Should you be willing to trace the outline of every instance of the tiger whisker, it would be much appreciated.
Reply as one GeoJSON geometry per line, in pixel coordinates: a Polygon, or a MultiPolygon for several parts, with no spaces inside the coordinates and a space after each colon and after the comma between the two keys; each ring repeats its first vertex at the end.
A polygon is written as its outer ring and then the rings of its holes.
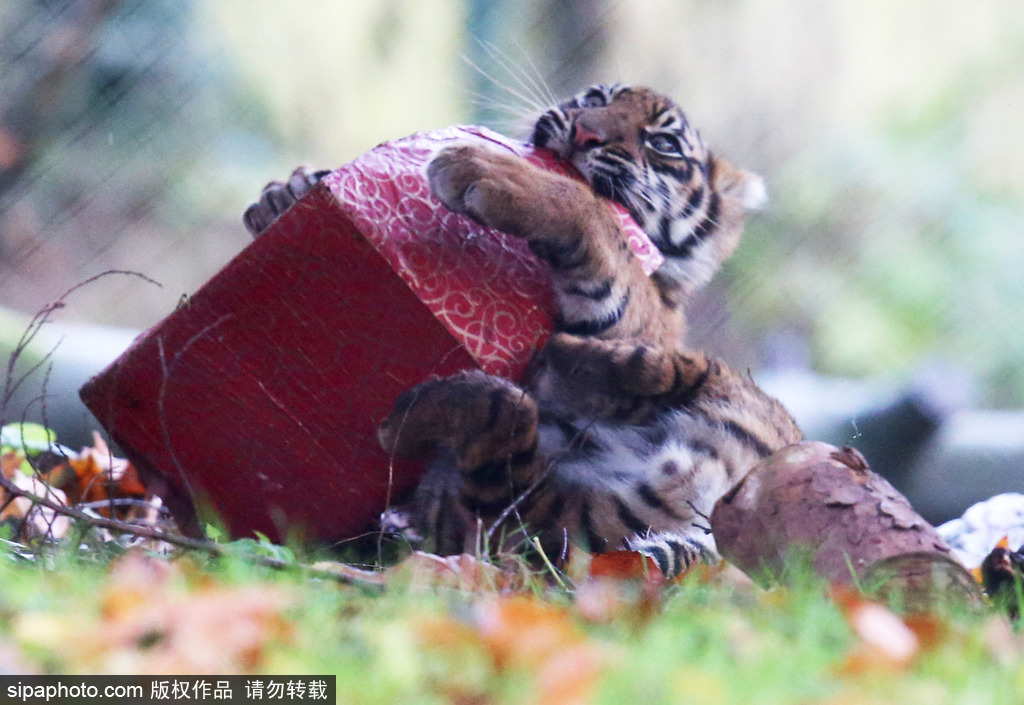
{"type": "Polygon", "coordinates": [[[507,114],[508,118],[498,121],[507,128],[509,133],[520,134],[528,133],[533,121],[530,116],[523,114],[522,107],[503,102],[480,93],[469,91],[464,91],[472,100],[473,104],[479,107],[486,108],[507,114]]]}
{"type": "Polygon", "coordinates": [[[536,100],[533,96],[525,95],[522,91],[517,90],[513,87],[503,84],[481,67],[474,62],[467,56],[463,55],[462,59],[472,68],[478,73],[496,86],[500,87],[508,93],[523,102],[525,106],[536,112],[541,112],[543,108],[536,100]]]}
{"type": "Polygon", "coordinates": [[[521,113],[521,107],[507,102],[503,102],[491,97],[478,93],[474,93],[474,102],[478,105],[511,113],[521,113]]]}
{"type": "Polygon", "coordinates": [[[531,70],[532,75],[521,68],[519,69],[523,74],[538,90],[540,96],[546,104],[552,106],[556,105],[560,102],[544,78],[542,73],[533,61],[528,53],[516,39],[514,43],[516,47],[520,52],[531,70]]]}
{"type": "Polygon", "coordinates": [[[517,83],[522,90],[528,93],[534,99],[533,106],[538,112],[546,105],[552,104],[556,101],[548,99],[535,80],[522,69],[514,64],[508,56],[492,43],[486,42],[481,42],[481,46],[496,64],[502,68],[511,79],[517,83]]]}

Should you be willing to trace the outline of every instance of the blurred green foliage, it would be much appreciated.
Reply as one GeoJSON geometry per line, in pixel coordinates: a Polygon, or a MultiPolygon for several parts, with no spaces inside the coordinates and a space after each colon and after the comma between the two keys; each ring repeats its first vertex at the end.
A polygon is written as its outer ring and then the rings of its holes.
{"type": "Polygon", "coordinates": [[[924,356],[960,366],[983,379],[986,401],[994,405],[1019,405],[1024,399],[1024,277],[1024,175],[1019,166],[1024,156],[1024,128],[1007,120],[1007,111],[1024,106],[1024,84],[1019,68],[1024,62],[1024,17],[1017,11],[1004,35],[1005,41],[944,75],[927,98],[906,106],[897,101],[866,130],[845,132],[783,164],[774,186],[775,204],[766,217],[754,222],[731,271],[734,280],[770,276],[782,285],[759,287],[755,295],[740,296],[733,300],[738,317],[763,333],[773,326],[789,326],[808,333],[816,368],[849,376],[911,371],[924,356]]]}

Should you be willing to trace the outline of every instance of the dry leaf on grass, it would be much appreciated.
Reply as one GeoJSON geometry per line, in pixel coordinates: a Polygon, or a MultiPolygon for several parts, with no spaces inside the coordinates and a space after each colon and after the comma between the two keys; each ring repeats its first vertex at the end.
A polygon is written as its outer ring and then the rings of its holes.
{"type": "Polygon", "coordinates": [[[597,624],[608,624],[626,615],[636,613],[636,600],[624,594],[623,586],[617,581],[604,579],[597,579],[588,581],[578,586],[574,595],[574,604],[576,612],[586,621],[597,624]]]}
{"type": "Polygon", "coordinates": [[[713,583],[732,586],[745,590],[752,589],[753,582],[739,570],[723,562],[713,566],[698,562],[685,573],[670,579],[665,577],[653,559],[639,552],[621,550],[575,558],[578,564],[570,566],[570,573],[577,577],[577,587],[574,593],[576,612],[586,620],[595,623],[608,623],[620,618],[631,619],[638,627],[657,614],[662,602],[664,588],[680,582],[691,575],[704,584],[713,583]]]}
{"type": "Polygon", "coordinates": [[[937,649],[953,637],[949,623],[930,613],[916,613],[903,616],[898,615],[880,603],[866,599],[853,589],[845,586],[834,586],[831,595],[857,638],[857,642],[848,655],[840,670],[846,675],[858,675],[878,670],[900,671],[909,667],[920,653],[937,649]]]}
{"type": "Polygon", "coordinates": [[[180,564],[149,558],[133,550],[112,564],[107,581],[98,601],[103,619],[118,622],[125,621],[138,614],[146,605],[157,601],[172,589],[173,583],[183,579],[180,564]]]}
{"type": "Polygon", "coordinates": [[[668,581],[662,573],[654,559],[635,551],[617,550],[594,555],[590,558],[589,569],[589,575],[594,578],[629,579],[638,579],[663,584],[668,581]]]}
{"type": "Polygon", "coordinates": [[[1016,631],[1008,620],[1001,616],[993,615],[985,622],[982,632],[982,638],[986,649],[997,662],[1004,666],[1013,665],[1024,651],[1024,635],[1016,631]]]}
{"type": "Polygon", "coordinates": [[[19,467],[24,460],[24,455],[18,452],[10,451],[0,455],[0,470],[6,479],[11,479],[14,473],[19,467]]]}
{"type": "Polygon", "coordinates": [[[918,653],[920,646],[919,640],[912,630],[894,613],[881,604],[865,602],[852,610],[847,616],[848,621],[859,641],[856,647],[848,654],[843,670],[848,673],[860,673],[877,668],[900,670],[908,667],[918,653]]]}
{"type": "MultiPolygon", "coordinates": [[[[133,466],[127,460],[113,456],[101,435],[93,432],[94,446],[81,449],[78,457],[65,459],[43,475],[48,483],[65,491],[71,504],[102,502],[110,499],[125,498],[143,499],[146,495],[146,490],[133,466]]],[[[109,516],[109,508],[99,506],[98,511],[105,516],[109,516]]]]}
{"type": "Polygon", "coordinates": [[[536,693],[532,701],[546,705],[565,705],[588,702],[607,657],[606,653],[573,624],[567,610],[526,596],[483,600],[475,605],[470,623],[449,619],[426,620],[420,623],[418,631],[422,641],[431,649],[448,649],[453,655],[467,646],[484,650],[497,673],[521,673],[529,675],[536,693]]]}
{"type": "MultiPolygon", "coordinates": [[[[18,539],[25,540],[41,537],[58,539],[65,536],[70,526],[70,520],[47,507],[35,505],[28,497],[20,496],[10,499],[6,491],[1,491],[5,505],[0,512],[0,521],[12,520],[18,522],[19,532],[18,539]]],[[[16,469],[7,477],[17,488],[33,495],[45,498],[60,506],[67,506],[68,502],[64,492],[53,488],[35,476],[27,476],[20,469],[16,469]]]]}
{"type": "Polygon", "coordinates": [[[261,585],[232,587],[205,582],[189,587],[180,563],[171,563],[132,552],[115,562],[99,594],[100,614],[95,621],[80,613],[71,616],[37,613],[19,620],[15,633],[24,644],[47,647],[63,657],[68,668],[74,671],[133,674],[214,674],[251,672],[259,668],[271,643],[289,640],[293,629],[285,614],[292,602],[285,590],[261,585]]]}
{"type": "MultiPolygon", "coordinates": [[[[146,491],[135,470],[127,460],[114,457],[99,434],[94,433],[94,447],[86,448],[76,457],[69,453],[41,451],[26,462],[26,456],[21,451],[9,451],[0,456],[0,469],[4,477],[20,490],[62,506],[75,506],[86,503],[97,503],[90,508],[104,516],[110,516],[112,507],[103,505],[111,499],[147,500],[146,491]]],[[[69,519],[44,506],[36,506],[29,497],[19,496],[9,501],[8,491],[0,491],[0,519],[15,525],[15,539],[25,541],[40,537],[55,539],[63,538],[70,526],[69,519]]],[[[156,507],[151,504],[114,508],[114,517],[123,520],[144,518],[154,522],[158,516],[156,507]]]]}
{"type": "Polygon", "coordinates": [[[584,643],[585,637],[572,622],[565,610],[544,602],[523,596],[500,600],[485,600],[478,604],[474,612],[475,624],[477,631],[499,670],[509,668],[536,668],[542,666],[552,655],[568,647],[584,643]]]}
{"type": "Polygon", "coordinates": [[[335,561],[317,561],[310,566],[314,571],[333,576],[343,582],[369,587],[382,588],[389,584],[386,575],[382,573],[353,566],[349,564],[335,561]]]}
{"type": "Polygon", "coordinates": [[[403,561],[387,571],[389,584],[405,584],[415,590],[439,588],[446,588],[476,592],[507,592],[522,588],[524,575],[511,570],[506,570],[468,554],[453,555],[444,557],[429,553],[416,551],[403,561]]]}

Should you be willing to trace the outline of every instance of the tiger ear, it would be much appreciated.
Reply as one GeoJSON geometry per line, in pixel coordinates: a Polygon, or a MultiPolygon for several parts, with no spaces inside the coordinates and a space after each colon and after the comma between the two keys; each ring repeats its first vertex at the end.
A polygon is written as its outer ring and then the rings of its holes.
{"type": "Polygon", "coordinates": [[[762,209],[768,200],[765,183],[762,177],[754,173],[734,167],[724,159],[714,157],[715,162],[714,181],[713,188],[723,197],[736,201],[744,211],[754,211],[762,209]]]}

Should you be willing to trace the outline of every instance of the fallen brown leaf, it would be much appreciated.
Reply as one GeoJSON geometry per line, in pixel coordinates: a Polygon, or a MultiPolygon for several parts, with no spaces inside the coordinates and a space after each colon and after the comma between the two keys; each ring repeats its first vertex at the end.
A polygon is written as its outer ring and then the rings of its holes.
{"type": "Polygon", "coordinates": [[[583,642],[583,636],[571,621],[565,610],[532,598],[523,596],[497,600],[488,600],[480,603],[475,610],[476,627],[498,668],[527,668],[540,666],[549,657],[560,649],[583,642]]]}
{"type": "Polygon", "coordinates": [[[506,599],[481,602],[475,611],[477,628],[498,669],[523,669],[534,672],[538,690],[537,702],[552,705],[585,702],[595,685],[603,657],[599,651],[587,641],[586,637],[572,622],[566,610],[523,596],[506,599]]]}
{"type": "Polygon", "coordinates": [[[846,675],[861,675],[878,670],[903,670],[910,665],[921,649],[921,642],[916,633],[896,614],[881,604],[864,598],[849,586],[837,585],[832,588],[832,598],[842,611],[846,620],[857,639],[857,644],[851,649],[839,671],[846,675]]]}
{"type": "Polygon", "coordinates": [[[607,657],[604,650],[593,643],[572,621],[566,609],[521,595],[507,598],[488,598],[475,605],[471,621],[467,622],[447,618],[426,620],[419,625],[419,635],[429,648],[447,651],[454,657],[466,648],[482,649],[488,656],[496,673],[520,673],[530,676],[537,695],[530,701],[550,705],[566,705],[588,702],[607,657]]]}
{"type": "Polygon", "coordinates": [[[650,557],[634,551],[617,550],[591,556],[589,567],[590,576],[596,578],[631,579],[640,579],[663,583],[667,581],[655,561],[650,557]]]}
{"type": "Polygon", "coordinates": [[[913,613],[902,616],[902,620],[916,637],[920,648],[924,651],[930,651],[939,647],[950,639],[952,634],[950,624],[946,621],[933,614],[925,613],[913,613]]]}
{"type": "Polygon", "coordinates": [[[118,621],[136,614],[149,602],[155,602],[169,587],[172,581],[180,577],[181,572],[177,565],[164,560],[152,559],[139,552],[131,551],[112,564],[107,582],[101,595],[99,604],[103,617],[109,620],[118,621]]]}
{"type": "Polygon", "coordinates": [[[581,617],[589,622],[597,624],[605,624],[610,623],[621,617],[633,606],[623,593],[622,585],[618,581],[603,579],[596,579],[587,581],[577,586],[574,603],[576,611],[581,617]]]}
{"type": "MultiPolygon", "coordinates": [[[[0,521],[9,520],[22,520],[19,540],[27,540],[39,537],[47,537],[57,539],[64,537],[70,527],[70,520],[66,517],[57,514],[53,509],[35,504],[28,497],[18,496],[8,502],[8,492],[2,492],[3,499],[6,504],[0,512],[0,521]]],[[[68,506],[67,498],[62,491],[51,487],[34,475],[28,477],[20,470],[15,470],[8,479],[19,489],[36,496],[45,498],[60,506],[68,506]]]]}
{"type": "Polygon", "coordinates": [[[435,588],[445,588],[476,592],[504,592],[517,589],[522,586],[523,576],[512,571],[503,569],[468,554],[443,556],[417,551],[388,571],[388,583],[393,584],[405,584],[415,590],[435,588]]]}
{"type": "Polygon", "coordinates": [[[259,585],[239,587],[226,586],[207,581],[189,587],[180,563],[171,563],[132,552],[116,562],[100,594],[101,618],[91,629],[80,631],[67,655],[69,659],[82,662],[80,668],[105,672],[164,674],[207,674],[248,672],[258,668],[270,644],[291,638],[292,628],[284,613],[292,602],[285,591],[276,587],[259,585]]]}
{"type": "Polygon", "coordinates": [[[13,451],[0,455],[0,470],[5,478],[11,479],[14,473],[25,459],[23,454],[13,451]]]}
{"type": "Polygon", "coordinates": [[[1011,624],[1005,617],[998,615],[993,615],[985,622],[982,633],[983,640],[987,650],[997,662],[1005,666],[1012,665],[1024,650],[1024,636],[1016,632],[1011,624]]]}
{"type": "MultiPolygon", "coordinates": [[[[135,469],[127,460],[113,456],[101,435],[93,432],[94,445],[82,449],[77,458],[69,458],[46,474],[47,481],[66,492],[71,503],[100,502],[114,498],[130,497],[141,499],[145,497],[146,491],[135,469]]],[[[105,516],[109,515],[109,510],[101,507],[98,511],[105,516]]]]}

